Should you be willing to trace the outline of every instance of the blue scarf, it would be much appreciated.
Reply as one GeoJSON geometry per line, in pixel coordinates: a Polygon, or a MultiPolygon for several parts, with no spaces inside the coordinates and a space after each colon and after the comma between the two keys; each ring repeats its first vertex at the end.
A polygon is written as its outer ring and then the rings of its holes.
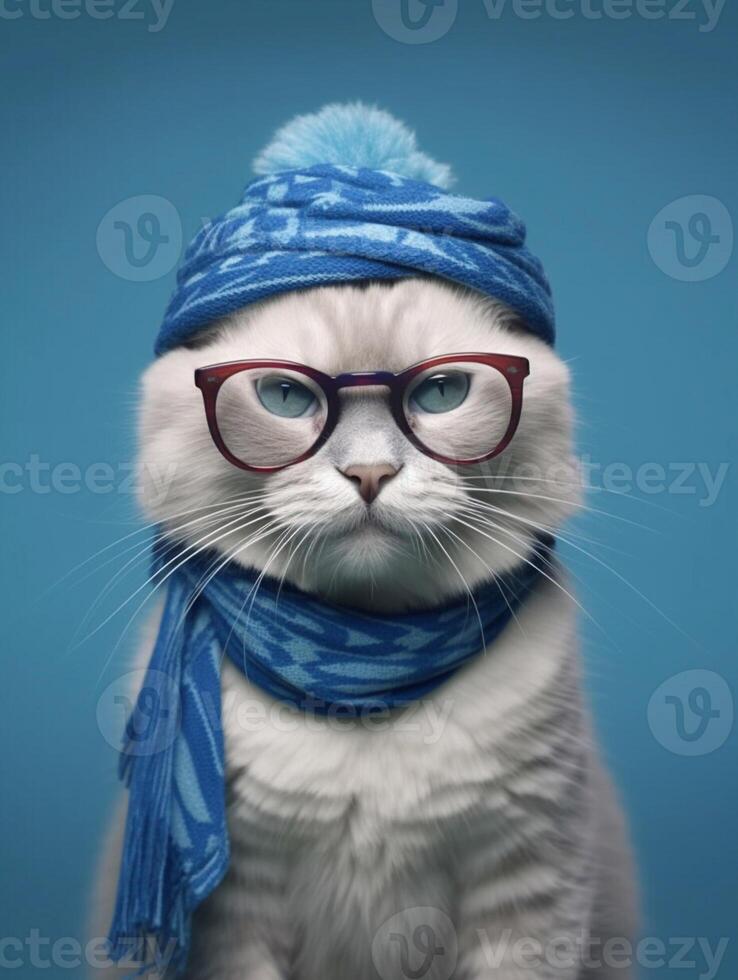
{"type": "MultiPolygon", "coordinates": [[[[195,556],[169,575],[164,610],[148,672],[127,729],[121,768],[131,790],[115,916],[110,933],[112,959],[146,958],[145,938],[155,940],[155,951],[165,951],[176,971],[186,964],[192,911],[221,881],[229,862],[224,791],[224,754],[220,694],[220,665],[224,653],[252,682],[274,698],[303,710],[357,718],[364,712],[399,708],[428,695],[497,638],[541,577],[550,575],[552,539],[539,540],[529,562],[477,591],[473,604],[467,597],[433,611],[381,616],[324,603],[301,591],[229,564],[208,581],[214,556],[195,556]]],[[[155,567],[166,569],[166,541],[155,551],[155,567]]]]}
{"type": "Polygon", "coordinates": [[[522,220],[497,199],[475,200],[447,192],[431,184],[385,171],[325,164],[269,175],[247,185],[240,204],[203,228],[189,246],[155,346],[159,355],[190,339],[206,325],[259,299],[298,289],[363,280],[393,280],[425,274],[447,279],[501,300],[518,313],[531,331],[550,344],[554,342],[554,317],[550,288],[540,262],[525,246],[526,230],[522,220]]]}

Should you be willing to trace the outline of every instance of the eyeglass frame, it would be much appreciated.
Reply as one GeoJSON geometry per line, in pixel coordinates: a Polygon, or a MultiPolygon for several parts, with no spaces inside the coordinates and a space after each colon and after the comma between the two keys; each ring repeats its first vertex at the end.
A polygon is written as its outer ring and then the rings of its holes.
{"type": "Polygon", "coordinates": [[[339,391],[344,388],[367,387],[385,387],[389,389],[389,404],[395,423],[411,444],[425,455],[441,463],[458,466],[479,464],[497,456],[509,445],[517,430],[522,412],[523,384],[530,371],[529,360],[523,356],[475,352],[440,355],[418,362],[399,373],[380,371],[346,372],[333,377],[302,363],[276,359],[237,360],[196,368],[193,380],[202,393],[208,428],[212,439],[222,456],[236,467],[252,472],[274,473],[304,461],[317,453],[332,435],[341,415],[339,391]],[[236,374],[257,369],[286,370],[310,378],[322,391],[326,400],[326,416],[322,431],[310,448],[288,463],[268,466],[258,466],[244,462],[231,452],[223,439],[217,422],[216,407],[218,394],[224,382],[236,374]],[[511,395],[511,411],[509,424],[501,440],[491,452],[471,459],[457,459],[434,452],[417,438],[405,415],[404,398],[409,386],[418,375],[443,365],[457,362],[479,363],[497,369],[508,383],[511,395]]]}

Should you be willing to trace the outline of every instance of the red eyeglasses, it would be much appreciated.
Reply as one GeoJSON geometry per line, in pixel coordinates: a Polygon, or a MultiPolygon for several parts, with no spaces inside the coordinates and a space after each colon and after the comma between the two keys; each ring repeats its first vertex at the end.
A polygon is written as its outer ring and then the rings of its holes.
{"type": "Polygon", "coordinates": [[[501,354],[463,353],[442,355],[418,363],[397,374],[388,371],[350,372],[333,377],[309,366],[285,360],[244,360],[203,367],[195,370],[195,384],[201,390],[210,434],[221,454],[236,467],[255,472],[274,472],[306,460],[324,445],[335,428],[341,415],[340,389],[383,387],[389,390],[389,406],[397,426],[416,448],[439,462],[451,465],[469,465],[489,460],[503,451],[513,438],[521,416],[523,384],[530,370],[527,358],[501,354]]]}

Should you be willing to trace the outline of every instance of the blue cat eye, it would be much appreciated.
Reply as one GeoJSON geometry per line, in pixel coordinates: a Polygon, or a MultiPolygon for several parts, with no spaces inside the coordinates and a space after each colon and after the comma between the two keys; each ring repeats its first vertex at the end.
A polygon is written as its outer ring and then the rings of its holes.
{"type": "Polygon", "coordinates": [[[289,418],[305,417],[314,414],[318,405],[318,401],[314,393],[306,386],[288,377],[271,375],[259,378],[255,385],[258,398],[265,409],[274,415],[289,418]]]}
{"type": "Polygon", "coordinates": [[[468,394],[470,385],[469,375],[460,371],[449,371],[435,374],[425,379],[411,392],[410,401],[411,408],[434,414],[448,412],[460,406],[465,400],[468,394]]]}

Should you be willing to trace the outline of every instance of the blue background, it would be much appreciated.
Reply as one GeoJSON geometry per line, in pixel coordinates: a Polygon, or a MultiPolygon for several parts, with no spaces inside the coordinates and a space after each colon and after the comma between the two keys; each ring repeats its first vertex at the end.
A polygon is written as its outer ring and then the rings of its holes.
{"type": "MultiPolygon", "coordinates": [[[[136,378],[146,364],[175,273],[147,282],[133,282],[107,269],[95,245],[98,226],[111,207],[129,197],[153,193],[173,202],[188,240],[203,220],[235,202],[252,160],[278,123],[331,100],[361,98],[388,108],[415,127],[424,150],[454,165],[460,191],[501,197],[524,216],[556,290],[560,350],[574,372],[582,451],[601,464],[704,463],[713,469],[734,456],[736,444],[736,255],[721,274],[701,284],[678,281],[657,268],[647,246],[648,225],[663,206],[686,195],[714,195],[738,219],[735,43],[738,7],[729,2],[715,31],[701,33],[694,21],[556,19],[489,18],[481,1],[465,0],[449,33],[426,46],[397,43],[379,28],[368,0],[221,0],[217,3],[177,0],[164,29],[150,32],[146,20],[33,18],[23,0],[6,3],[23,16],[0,20],[5,97],[0,108],[5,172],[2,187],[3,348],[1,462],[61,464],[126,464],[132,457],[136,378]]],[[[738,974],[738,806],[735,729],[717,750],[692,759],[659,743],[647,721],[648,700],[662,681],[689,668],[715,671],[737,692],[735,520],[732,471],[713,506],[699,506],[705,490],[692,478],[696,493],[594,494],[589,504],[648,526],[647,530],[599,513],[580,517],[575,529],[598,540],[592,551],[618,573],[568,549],[583,603],[602,628],[583,623],[590,686],[600,735],[625,797],[642,872],[645,934],[732,940],[718,977],[731,980],[738,974]]],[[[3,638],[2,936],[85,937],[85,900],[115,789],[115,753],[96,726],[97,699],[128,663],[130,631],[106,666],[128,614],[115,617],[80,647],[72,641],[86,610],[118,564],[99,568],[107,553],[50,589],[69,570],[136,526],[135,501],[121,477],[112,493],[38,491],[29,473],[2,470],[16,492],[1,493],[3,638]]],[[[142,563],[92,618],[96,627],[144,579],[142,563]]],[[[72,977],[82,972],[25,965],[16,976],[72,977]]]]}

